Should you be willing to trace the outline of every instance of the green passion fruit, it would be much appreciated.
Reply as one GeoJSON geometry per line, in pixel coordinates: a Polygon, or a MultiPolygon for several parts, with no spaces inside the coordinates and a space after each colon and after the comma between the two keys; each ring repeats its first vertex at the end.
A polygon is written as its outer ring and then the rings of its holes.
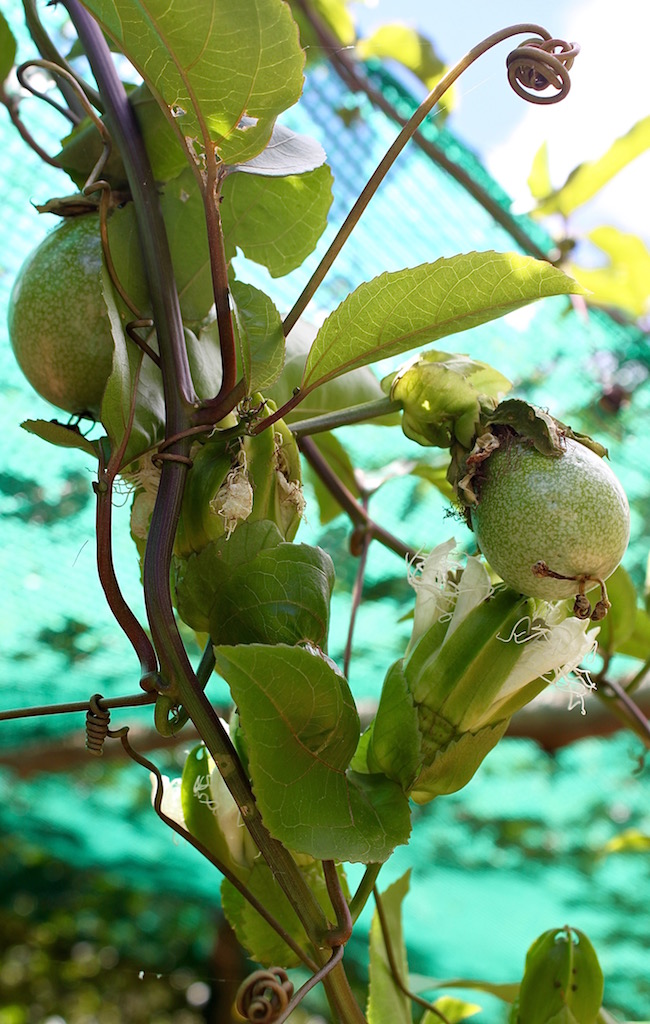
{"type": "Polygon", "coordinates": [[[26,260],[19,272],[10,297],[8,320],[10,340],[18,363],[25,377],[39,394],[54,405],[74,415],[86,414],[98,420],[103,392],[112,366],[113,344],[108,315],[101,288],[102,254],[98,214],[91,213],[66,219],[48,235],[26,260]]]}
{"type": "Polygon", "coordinates": [[[564,599],[579,593],[581,580],[606,580],[621,562],[629,540],[630,516],[626,495],[615,475],[598,455],[579,442],[566,437],[562,452],[556,456],[543,455],[530,443],[517,438],[506,441],[485,460],[478,491],[478,504],[471,512],[471,521],[480,549],[494,571],[512,588],[526,595],[551,601],[564,599]],[[558,579],[551,575],[536,575],[534,567],[543,562],[550,572],[571,579],[558,579]]]}

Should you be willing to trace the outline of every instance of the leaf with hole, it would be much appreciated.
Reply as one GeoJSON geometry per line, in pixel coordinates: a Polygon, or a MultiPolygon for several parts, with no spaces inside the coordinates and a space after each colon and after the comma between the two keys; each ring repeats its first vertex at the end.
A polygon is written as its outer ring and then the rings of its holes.
{"type": "Polygon", "coordinates": [[[304,54],[299,44],[298,29],[284,0],[239,0],[236,5],[223,0],[206,0],[188,5],[171,4],[165,0],[148,0],[145,6],[137,0],[86,0],[85,6],[140,73],[191,157],[214,144],[221,159],[229,164],[241,163],[259,154],[268,143],[276,117],[299,99],[303,82],[304,54]]]}

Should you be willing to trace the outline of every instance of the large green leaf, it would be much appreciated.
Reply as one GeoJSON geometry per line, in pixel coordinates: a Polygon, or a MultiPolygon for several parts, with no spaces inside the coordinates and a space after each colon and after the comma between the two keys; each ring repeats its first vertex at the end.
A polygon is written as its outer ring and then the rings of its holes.
{"type": "Polygon", "coordinates": [[[326,648],[329,619],[329,603],[334,580],[334,571],[330,557],[321,548],[282,542],[274,523],[263,522],[241,523],[230,538],[223,537],[210,543],[198,554],[190,557],[180,572],[177,587],[178,612],[188,625],[201,632],[209,632],[214,643],[246,644],[253,643],[281,643],[294,644],[305,639],[326,648]]]}
{"type": "Polygon", "coordinates": [[[433,263],[382,275],[354,290],[326,320],[319,331],[306,363],[302,386],[307,391],[357,367],[425,345],[441,338],[473,327],[501,316],[545,296],[583,292],[581,287],[571,278],[550,264],[514,253],[473,252],[439,260],[433,263]]]}
{"type": "Polygon", "coordinates": [[[607,265],[603,267],[586,268],[575,265],[571,268],[578,282],[591,292],[589,300],[597,304],[622,309],[636,318],[646,315],[650,306],[650,250],[639,236],[621,231],[613,226],[601,226],[588,233],[588,238],[607,256],[607,265]]]}
{"type": "Polygon", "coordinates": [[[253,286],[233,279],[231,283],[231,295],[233,302],[233,322],[238,350],[240,372],[246,382],[248,394],[264,390],[278,379],[283,369],[285,352],[285,342],[280,314],[269,296],[253,286]]]}
{"type": "MultiPolygon", "coordinates": [[[[370,928],[370,962],[369,969],[370,979],[367,1012],[368,1024],[412,1024],[411,1002],[398,986],[392,973],[383,935],[379,914],[375,911],[370,928]]],[[[405,983],[408,976],[408,966],[405,945],[402,932],[402,903],[409,889],[410,869],[391,885],[381,896],[382,909],[401,981],[405,983]]]]}
{"type": "Polygon", "coordinates": [[[0,84],[4,83],[12,69],[15,60],[17,44],[14,36],[4,15],[0,11],[0,84]]]}
{"type": "Polygon", "coordinates": [[[251,645],[215,647],[216,668],[228,682],[250,745],[250,768],[254,792],[265,824],[276,838],[292,849],[322,859],[359,862],[384,861],[398,843],[406,842],[410,829],[409,804],[398,786],[381,776],[359,775],[347,770],[359,738],[359,718],[346,680],[316,648],[251,645]]]}
{"type": "Polygon", "coordinates": [[[633,160],[650,147],[650,115],[635,123],[627,133],[617,139],[599,159],[581,164],[572,171],[564,185],[539,203],[535,211],[536,216],[557,213],[567,216],[574,210],[593,197],[600,189],[633,160]]]}
{"type": "Polygon", "coordinates": [[[324,164],[307,173],[282,177],[270,177],[257,174],[236,173],[229,175],[224,183],[221,211],[227,258],[232,259],[239,247],[249,259],[265,266],[273,277],[282,276],[297,268],[314,249],[327,224],[327,216],[332,200],[332,175],[328,166],[324,164]]]}
{"type": "Polygon", "coordinates": [[[298,100],[302,88],[304,57],[289,6],[281,0],[238,0],[237,5],[225,0],[190,0],[183,4],[171,4],[166,0],[85,0],[85,4],[104,30],[136,67],[180,137],[201,150],[215,144],[221,159],[230,164],[245,162],[261,151],[270,138],[275,117],[298,100]]]}

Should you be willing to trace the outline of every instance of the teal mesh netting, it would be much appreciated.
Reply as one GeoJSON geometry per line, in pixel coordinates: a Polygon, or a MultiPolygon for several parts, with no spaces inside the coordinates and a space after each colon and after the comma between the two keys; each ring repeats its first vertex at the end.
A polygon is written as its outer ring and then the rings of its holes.
{"type": "MultiPolygon", "coordinates": [[[[541,930],[568,922],[587,931],[602,957],[609,1005],[630,1016],[647,1014],[650,998],[647,964],[648,858],[634,854],[603,855],[604,844],[624,827],[648,831],[647,772],[637,772],[638,742],[623,733],[613,739],[580,741],[551,758],[527,740],[506,740],[493,752],[466,790],[416,813],[413,841],[386,868],[386,883],[409,866],[414,873],[405,929],[414,971],[427,975],[482,975],[502,982],[520,977],[525,949],[541,930]]],[[[71,191],[69,181],[31,156],[4,117],[0,125],[0,175],[4,191],[0,287],[0,412],[3,442],[0,458],[2,672],[0,709],[134,693],[139,666],[108,612],[95,571],[92,466],[84,454],[51,448],[19,429],[20,420],[58,415],[24,383],[9,348],[4,317],[13,277],[25,256],[52,225],[29,205],[71,191]]],[[[0,831],[86,868],[105,870],[132,887],[172,889],[191,900],[216,901],[218,879],[193,851],[178,843],[152,813],[148,774],[115,756],[91,762],[83,754],[82,715],[63,715],[0,722],[0,831]]],[[[597,311],[585,312],[564,298],[546,301],[454,338],[443,346],[487,361],[514,379],[520,394],[604,441],[629,495],[633,516],[631,545],[625,563],[637,581],[642,580],[647,552],[648,477],[643,469],[650,396],[646,337],[597,311]],[[627,385],[630,403],[613,413],[600,399],[613,380],[627,385]]],[[[412,146],[389,175],[308,312],[316,323],[354,287],[377,274],[472,249],[516,249],[512,237],[455,181],[412,146]]],[[[270,292],[280,309],[289,309],[377,161],[395,136],[396,126],[361,96],[353,96],[324,65],[310,71],[301,108],[286,114],[287,124],[321,139],[335,175],[335,200],[329,229],[305,267],[280,281],[238,256],[238,274],[270,292]],[[346,128],[336,110],[355,111],[346,128]]],[[[413,605],[404,565],[394,554],[372,547],[355,637],[350,684],[359,700],[376,700],[387,666],[402,653],[411,625],[399,621],[413,605]]],[[[429,547],[454,533],[469,548],[472,542],[461,524],[447,518],[443,498],[421,479],[396,477],[382,488],[370,512],[414,548],[429,547]]],[[[301,536],[330,550],[340,571],[333,606],[330,652],[339,661],[344,647],[356,564],[348,552],[350,527],[343,515],[321,528],[316,501],[308,487],[309,505],[301,536]]],[[[414,456],[414,446],[397,432],[361,426],[340,432],[357,463],[368,471],[414,456]]],[[[115,558],[126,598],[142,614],[137,558],[128,530],[129,496],[124,492],[116,509],[115,558]]],[[[168,774],[178,774],[191,737],[179,748],[151,739],[151,710],[116,711],[112,725],[131,724],[134,746],[153,744],[153,757],[168,774]]],[[[468,150],[447,132],[430,128],[431,138],[480,182],[507,211],[509,201],[468,150]]],[[[40,141],[54,152],[63,127],[46,108],[32,106],[32,125],[40,141]]],[[[375,82],[403,109],[410,99],[398,85],[375,71],[375,82]]],[[[503,1019],[497,1002],[486,1001],[483,1024],[503,1019]]],[[[215,701],[228,702],[225,688],[215,676],[208,689],[215,701]]],[[[540,246],[550,244],[539,227],[519,218],[540,246]]]]}

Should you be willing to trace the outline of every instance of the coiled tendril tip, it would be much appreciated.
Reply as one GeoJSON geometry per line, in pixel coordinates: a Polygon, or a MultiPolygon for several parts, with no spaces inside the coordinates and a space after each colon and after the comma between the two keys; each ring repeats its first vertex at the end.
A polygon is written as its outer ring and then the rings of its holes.
{"type": "Polygon", "coordinates": [[[559,102],[569,93],[571,83],[569,72],[580,49],[579,45],[554,38],[542,40],[532,38],[527,40],[508,55],[506,62],[509,83],[517,94],[528,101],[539,104],[547,104],[559,102]],[[549,95],[538,95],[550,88],[557,91],[549,95]]]}
{"type": "Polygon", "coordinates": [[[269,1024],[278,1019],[288,1007],[293,993],[293,986],[285,971],[279,967],[273,967],[268,970],[259,970],[250,975],[241,985],[236,998],[236,1008],[241,1017],[253,1024],[269,1024]]]}

